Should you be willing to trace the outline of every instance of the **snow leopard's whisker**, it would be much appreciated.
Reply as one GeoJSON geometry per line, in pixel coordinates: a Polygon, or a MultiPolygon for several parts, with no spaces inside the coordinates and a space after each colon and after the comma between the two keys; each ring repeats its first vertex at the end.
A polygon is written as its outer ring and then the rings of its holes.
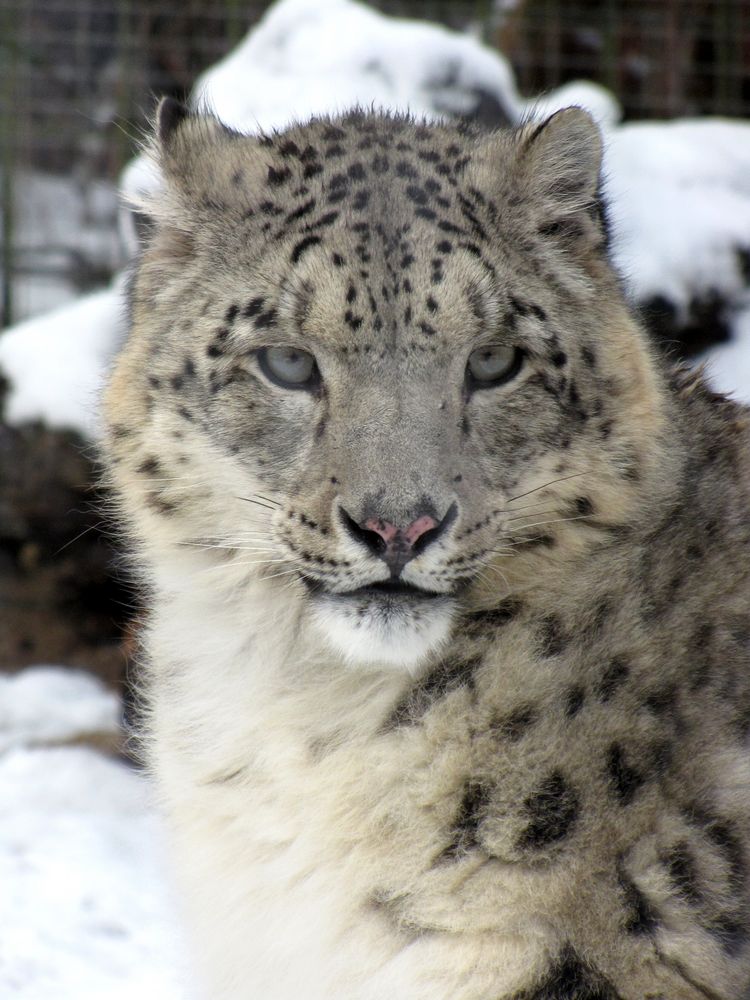
{"type": "Polygon", "coordinates": [[[511,588],[507,578],[500,568],[490,561],[488,561],[483,564],[483,569],[479,571],[477,575],[484,581],[488,582],[485,575],[485,571],[488,570],[497,574],[501,579],[509,592],[511,588]]]}
{"type": "Polygon", "coordinates": [[[72,545],[90,532],[95,530],[99,530],[109,523],[105,520],[101,520],[95,524],[87,527],[65,543],[54,553],[53,558],[55,558],[72,545]]]}
{"type": "Polygon", "coordinates": [[[272,553],[276,551],[272,546],[246,546],[234,544],[230,542],[212,543],[183,541],[178,543],[180,546],[193,547],[206,551],[215,549],[219,549],[237,551],[254,551],[258,552],[265,551],[272,553]]]}
{"type": "Polygon", "coordinates": [[[278,573],[263,577],[264,580],[271,580],[286,576],[290,576],[293,574],[299,574],[299,570],[297,568],[293,568],[286,571],[278,573]]]}
{"type": "Polygon", "coordinates": [[[539,511],[534,511],[527,513],[521,513],[515,516],[503,519],[505,524],[506,524],[526,518],[531,518],[550,513],[551,514],[559,514],[560,510],[550,509],[539,511]]]}
{"type": "Polygon", "coordinates": [[[284,506],[282,503],[264,495],[257,493],[254,496],[269,503],[273,504],[280,508],[284,506]]]}
{"type": "Polygon", "coordinates": [[[533,489],[509,499],[506,503],[511,503],[516,500],[530,495],[552,485],[589,474],[594,470],[585,470],[585,471],[573,474],[550,481],[547,482],[533,489]]]}
{"type": "MultiPolygon", "coordinates": [[[[560,523],[582,519],[587,519],[590,515],[578,515],[574,516],[558,518],[535,522],[531,524],[518,526],[516,531],[525,531],[532,528],[541,527],[551,524],[560,523]]],[[[520,537],[516,537],[515,531],[510,535],[514,540],[504,543],[510,546],[516,546],[525,544],[531,539],[520,537]]],[[[543,537],[539,535],[535,537],[543,537]]],[[[501,550],[494,550],[499,552],[501,550]]]]}
{"type": "Polygon", "coordinates": [[[498,513],[514,513],[522,511],[535,509],[551,502],[551,498],[546,498],[546,499],[519,507],[506,507],[501,509],[498,513]]]}
{"type": "Polygon", "coordinates": [[[237,496],[235,499],[251,503],[264,508],[273,512],[279,509],[271,505],[249,497],[237,496]]]}

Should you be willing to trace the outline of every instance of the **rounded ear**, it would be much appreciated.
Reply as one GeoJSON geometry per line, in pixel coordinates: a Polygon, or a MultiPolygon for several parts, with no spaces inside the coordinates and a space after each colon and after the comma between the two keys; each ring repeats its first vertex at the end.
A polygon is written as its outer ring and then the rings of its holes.
{"type": "Polygon", "coordinates": [[[182,121],[190,116],[190,112],[184,104],[170,97],[164,97],[159,101],[155,118],[155,131],[158,141],[162,147],[168,146],[170,139],[182,121]]]}
{"type": "Polygon", "coordinates": [[[527,189],[559,212],[576,212],[589,206],[598,196],[603,149],[600,131],[592,117],[580,107],[570,107],[557,112],[540,124],[536,123],[524,127],[520,136],[521,144],[517,162],[527,189]]]}
{"type": "Polygon", "coordinates": [[[165,97],[158,103],[154,123],[153,153],[168,180],[173,179],[180,183],[198,174],[210,173],[210,165],[220,159],[220,150],[237,138],[237,134],[225,126],[210,113],[195,113],[174,98],[165,97]]]}

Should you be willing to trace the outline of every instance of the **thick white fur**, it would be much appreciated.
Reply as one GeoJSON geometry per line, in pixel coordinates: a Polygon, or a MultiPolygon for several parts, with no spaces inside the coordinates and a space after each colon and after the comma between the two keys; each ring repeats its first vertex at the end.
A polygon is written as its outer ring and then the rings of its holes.
{"type": "Polygon", "coordinates": [[[415,675],[429,655],[436,652],[449,636],[452,622],[453,602],[446,599],[435,606],[430,606],[419,610],[416,615],[408,609],[394,609],[386,616],[378,609],[365,616],[357,615],[355,611],[340,607],[340,602],[328,600],[317,601],[313,609],[313,620],[333,647],[345,661],[353,665],[370,664],[389,665],[396,669],[406,669],[415,675]]]}
{"type": "Polygon", "coordinates": [[[154,761],[158,785],[174,832],[174,870],[190,914],[193,952],[203,979],[195,995],[213,1000],[345,1000],[433,1000],[437,996],[471,1000],[484,996],[480,983],[504,970],[511,985],[529,968],[529,942],[495,936],[483,948],[482,935],[404,934],[380,915],[371,898],[377,872],[390,867],[408,876],[410,843],[405,843],[403,856],[382,857],[391,837],[377,829],[375,817],[397,791],[403,775],[403,759],[397,754],[382,752],[377,773],[365,769],[360,749],[373,735],[373,726],[411,680],[389,664],[354,671],[307,628],[302,604],[274,582],[230,581],[226,572],[208,569],[198,554],[188,553],[158,585],[162,595],[150,627],[149,648],[160,669],[152,681],[152,736],[159,749],[154,761]],[[315,761],[316,742],[327,746],[328,758],[315,761]],[[345,733],[349,744],[335,748],[337,736],[345,733]]]}

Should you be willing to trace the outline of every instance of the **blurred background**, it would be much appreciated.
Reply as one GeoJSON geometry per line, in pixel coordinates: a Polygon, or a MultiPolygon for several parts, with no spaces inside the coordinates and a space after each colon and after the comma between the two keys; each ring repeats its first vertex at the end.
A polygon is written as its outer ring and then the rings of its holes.
{"type": "MultiPolygon", "coordinates": [[[[31,316],[71,295],[104,285],[120,262],[114,232],[114,184],[131,155],[158,94],[186,97],[199,74],[233,49],[269,5],[238,0],[0,0],[0,154],[3,255],[0,261],[0,315],[3,326],[31,316]],[[47,203],[59,199],[63,189],[53,179],[62,175],[75,181],[75,194],[65,187],[66,198],[79,198],[84,206],[88,243],[82,247],[63,219],[44,216],[47,203]]],[[[520,92],[529,97],[581,78],[601,83],[618,97],[626,120],[711,115],[746,117],[750,109],[750,4],[745,0],[494,0],[413,0],[409,2],[374,2],[372,6],[386,13],[434,21],[467,31],[500,50],[511,63],[520,92]]]]}

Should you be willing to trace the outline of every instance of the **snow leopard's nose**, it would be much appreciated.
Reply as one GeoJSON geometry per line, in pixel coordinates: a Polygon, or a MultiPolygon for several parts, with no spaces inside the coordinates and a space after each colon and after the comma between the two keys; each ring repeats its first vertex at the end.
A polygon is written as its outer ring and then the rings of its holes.
{"type": "Polygon", "coordinates": [[[403,528],[377,515],[371,515],[359,523],[341,507],[342,520],[351,537],[368,548],[371,553],[384,560],[389,567],[393,576],[398,576],[407,562],[414,558],[440,537],[455,519],[458,511],[454,502],[439,522],[431,513],[421,513],[403,528]]]}

